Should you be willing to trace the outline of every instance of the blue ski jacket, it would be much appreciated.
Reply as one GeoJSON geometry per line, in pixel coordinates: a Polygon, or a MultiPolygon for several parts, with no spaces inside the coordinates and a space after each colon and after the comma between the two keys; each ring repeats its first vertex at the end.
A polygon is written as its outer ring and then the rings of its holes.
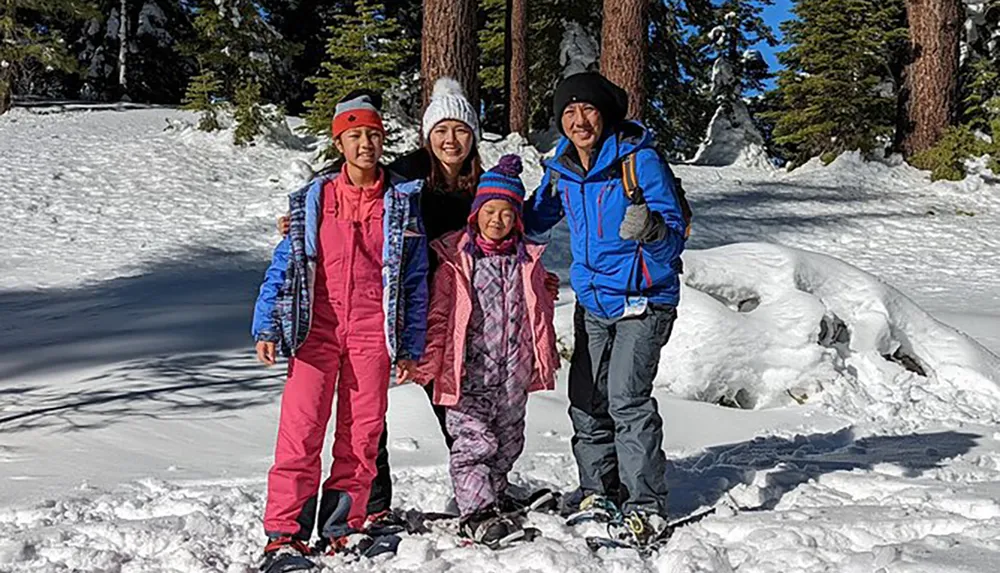
{"type": "Polygon", "coordinates": [[[553,158],[545,162],[545,173],[538,189],[526,203],[524,220],[526,233],[536,238],[545,234],[565,216],[568,220],[572,257],[570,280],[579,303],[596,316],[610,319],[625,316],[627,298],[645,298],[648,303],[677,306],[679,299],[680,256],[685,244],[685,223],[670,168],[652,146],[650,133],[638,122],[624,122],[605,138],[588,172],[569,156],[574,152],[571,142],[563,136],[553,158]],[[661,216],[668,229],[664,240],[642,243],[620,239],[619,229],[631,200],[626,196],[621,177],[621,163],[626,156],[635,153],[637,178],[648,208],[661,216]]]}

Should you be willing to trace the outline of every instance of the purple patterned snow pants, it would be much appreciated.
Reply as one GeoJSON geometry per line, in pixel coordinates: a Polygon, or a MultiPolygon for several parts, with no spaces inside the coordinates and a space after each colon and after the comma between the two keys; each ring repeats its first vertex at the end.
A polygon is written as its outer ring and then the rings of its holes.
{"type": "Polygon", "coordinates": [[[463,517],[498,502],[508,487],[507,476],[524,447],[525,411],[533,364],[532,338],[526,315],[526,305],[520,267],[516,255],[477,258],[473,272],[473,311],[468,330],[466,366],[458,403],[447,411],[447,429],[454,439],[450,459],[450,469],[456,500],[463,517]]]}

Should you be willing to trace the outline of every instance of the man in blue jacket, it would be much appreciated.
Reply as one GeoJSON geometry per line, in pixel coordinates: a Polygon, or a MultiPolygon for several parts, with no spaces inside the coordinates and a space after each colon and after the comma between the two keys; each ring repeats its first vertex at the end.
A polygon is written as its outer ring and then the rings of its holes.
{"type": "Polygon", "coordinates": [[[661,416],[651,394],[662,347],[667,343],[675,320],[679,294],[680,255],[684,247],[686,226],[670,169],[652,147],[650,135],[641,124],[625,120],[628,94],[599,74],[591,72],[569,76],[555,89],[554,112],[562,135],[554,158],[547,162],[545,175],[533,198],[525,205],[525,231],[533,236],[545,233],[564,217],[568,222],[573,260],[570,277],[577,301],[574,324],[575,344],[569,379],[570,414],[574,428],[573,450],[578,466],[583,501],[580,509],[609,507],[620,499],[626,517],[622,529],[642,543],[666,528],[667,502],[661,416]],[[631,169],[635,189],[625,189],[622,169],[631,169]]]}

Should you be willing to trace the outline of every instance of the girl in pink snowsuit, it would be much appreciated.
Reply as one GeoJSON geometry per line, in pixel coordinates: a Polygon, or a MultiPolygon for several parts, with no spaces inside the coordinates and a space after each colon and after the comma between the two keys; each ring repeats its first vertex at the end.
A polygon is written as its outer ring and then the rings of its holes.
{"type": "Polygon", "coordinates": [[[322,549],[337,551],[355,543],[363,543],[368,498],[376,471],[375,461],[386,409],[391,364],[397,362],[400,382],[408,379],[424,349],[427,305],[427,251],[419,210],[419,183],[398,181],[378,165],[384,133],[375,94],[362,94],[339,103],[333,125],[333,137],[346,162],[339,174],[319,178],[289,198],[291,207],[289,235],[278,247],[258,298],[254,323],[258,355],[264,363],[273,363],[278,344],[291,356],[282,401],[274,463],[269,473],[264,526],[270,540],[264,552],[267,561],[289,553],[307,555],[313,551],[306,545],[316,524],[322,549]],[[336,425],[331,474],[321,485],[321,452],[335,399],[336,425]]]}
{"type": "Polygon", "coordinates": [[[425,358],[418,369],[420,381],[434,380],[434,402],[448,407],[445,423],[454,440],[450,458],[450,471],[461,518],[461,534],[490,546],[521,534],[520,524],[502,516],[499,509],[506,501],[509,473],[523,449],[527,392],[552,389],[559,362],[553,325],[554,297],[546,290],[546,272],[539,259],[545,247],[527,243],[522,237],[521,211],[525,190],[519,178],[522,163],[516,155],[502,157],[498,166],[481,176],[467,230],[452,232],[431,244],[440,261],[433,281],[425,358]]]}

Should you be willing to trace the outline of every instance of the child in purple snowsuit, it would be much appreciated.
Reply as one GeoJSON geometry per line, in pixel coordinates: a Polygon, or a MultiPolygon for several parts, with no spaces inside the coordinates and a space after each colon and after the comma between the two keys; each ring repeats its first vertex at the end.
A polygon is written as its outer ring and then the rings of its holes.
{"type": "Polygon", "coordinates": [[[500,515],[507,498],[507,476],[523,449],[527,392],[554,388],[554,375],[559,366],[553,323],[554,299],[546,288],[546,272],[540,260],[544,247],[524,242],[521,212],[525,191],[519,177],[522,163],[516,155],[502,157],[498,166],[481,176],[467,230],[450,233],[431,244],[440,261],[434,277],[425,354],[418,372],[418,381],[434,381],[434,402],[449,407],[446,419],[448,431],[454,438],[450,460],[450,471],[461,518],[461,534],[490,546],[523,534],[518,523],[500,515]]]}

